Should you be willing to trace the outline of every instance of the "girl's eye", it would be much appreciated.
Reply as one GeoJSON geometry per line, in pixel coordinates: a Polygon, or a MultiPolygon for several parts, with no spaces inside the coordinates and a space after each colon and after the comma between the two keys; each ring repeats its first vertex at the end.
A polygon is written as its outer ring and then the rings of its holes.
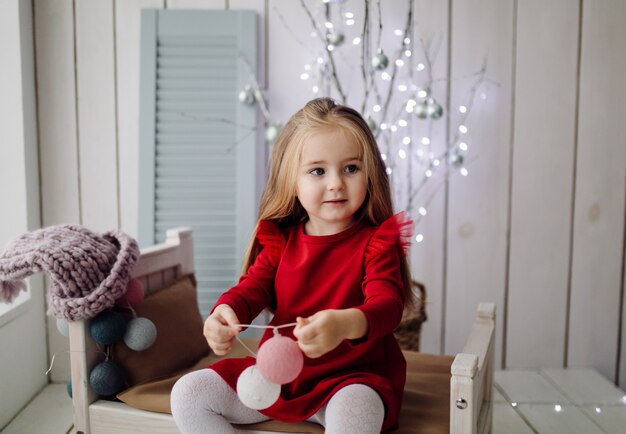
{"type": "Polygon", "coordinates": [[[314,168],[316,169],[312,169],[309,173],[316,176],[320,176],[324,174],[325,173],[323,169],[319,168],[314,168]]]}
{"type": "Polygon", "coordinates": [[[356,173],[359,169],[357,165],[349,165],[343,170],[347,173],[356,173]]]}

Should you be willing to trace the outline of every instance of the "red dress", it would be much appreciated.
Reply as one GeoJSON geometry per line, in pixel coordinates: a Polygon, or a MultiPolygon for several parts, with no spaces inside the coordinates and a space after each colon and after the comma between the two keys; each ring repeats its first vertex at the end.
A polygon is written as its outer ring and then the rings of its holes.
{"type": "MultiPolygon", "coordinates": [[[[365,337],[353,341],[344,340],[338,347],[321,357],[312,359],[305,356],[304,367],[300,375],[292,382],[283,386],[278,401],[260,412],[272,419],[289,422],[306,420],[318,411],[339,389],[350,384],[362,383],[376,390],[384,402],[386,410],[383,431],[396,428],[405,383],[406,362],[392,332],[402,318],[404,300],[400,264],[412,223],[401,213],[387,220],[377,227],[359,222],[341,233],[325,236],[312,236],[304,233],[304,224],[281,229],[271,222],[261,221],[256,236],[262,248],[255,261],[237,285],[222,295],[215,305],[227,304],[234,309],[241,324],[249,324],[265,307],[272,306],[275,313],[270,325],[280,325],[295,322],[297,316],[306,317],[325,309],[359,308],[368,319],[368,332],[365,337]]],[[[224,359],[210,366],[235,390],[239,373],[256,362],[253,357],[235,359],[224,359]]],[[[293,338],[292,328],[282,328],[280,334],[293,338]]],[[[268,329],[261,340],[261,345],[274,334],[268,329]]]]}

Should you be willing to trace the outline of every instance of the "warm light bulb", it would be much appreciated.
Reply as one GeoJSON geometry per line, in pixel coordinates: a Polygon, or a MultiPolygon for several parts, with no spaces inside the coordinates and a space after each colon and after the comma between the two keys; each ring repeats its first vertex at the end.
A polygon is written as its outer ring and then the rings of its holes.
{"type": "Polygon", "coordinates": [[[309,79],[309,74],[305,72],[300,75],[301,80],[305,80],[309,79]]]}
{"type": "Polygon", "coordinates": [[[404,61],[401,59],[397,59],[395,62],[395,64],[399,67],[405,66],[404,65],[404,61]]]}
{"type": "Polygon", "coordinates": [[[422,234],[417,234],[415,238],[416,242],[420,243],[422,242],[424,238],[422,234]]]}
{"type": "Polygon", "coordinates": [[[428,169],[425,172],[425,176],[427,177],[431,177],[433,173],[432,170],[428,169]]]}
{"type": "Polygon", "coordinates": [[[399,29],[395,29],[397,30],[394,30],[394,34],[397,36],[401,36],[405,33],[401,30],[399,29]]]}
{"type": "Polygon", "coordinates": [[[408,122],[406,120],[402,119],[398,121],[398,125],[402,127],[404,127],[408,126],[408,122]]]}
{"type": "Polygon", "coordinates": [[[361,38],[359,37],[355,37],[352,42],[354,46],[355,45],[359,45],[361,41],[361,38]]]}
{"type": "Polygon", "coordinates": [[[403,139],[403,144],[407,145],[411,143],[411,138],[409,136],[405,136],[403,139]]]}
{"type": "Polygon", "coordinates": [[[392,132],[396,132],[397,131],[397,127],[396,125],[392,125],[391,124],[390,129],[392,132]]]}
{"type": "Polygon", "coordinates": [[[377,104],[373,106],[373,111],[376,112],[380,112],[381,110],[381,106],[377,104]]]}
{"type": "Polygon", "coordinates": [[[467,133],[468,129],[467,128],[465,125],[460,125],[458,129],[459,129],[459,131],[463,134],[467,133]]]}
{"type": "Polygon", "coordinates": [[[386,170],[386,172],[389,176],[392,172],[392,169],[388,167],[386,170]]]}
{"type": "Polygon", "coordinates": [[[554,406],[555,413],[556,412],[561,412],[562,410],[562,406],[557,404],[557,405],[554,406]]]}
{"type": "Polygon", "coordinates": [[[423,63],[419,63],[416,68],[417,72],[422,71],[425,69],[425,65],[423,63]]]}
{"type": "Polygon", "coordinates": [[[423,216],[426,216],[427,212],[427,211],[424,207],[420,207],[418,210],[419,214],[423,216]]]}
{"type": "Polygon", "coordinates": [[[398,91],[403,92],[405,92],[407,90],[407,86],[405,84],[402,84],[398,85],[398,91]]]}
{"type": "Polygon", "coordinates": [[[348,19],[345,21],[346,25],[351,26],[355,24],[355,20],[353,19],[348,19]]]}
{"type": "Polygon", "coordinates": [[[467,107],[463,105],[459,106],[459,111],[462,113],[466,113],[467,109],[467,107]]]}
{"type": "Polygon", "coordinates": [[[426,91],[424,90],[419,90],[417,94],[419,98],[424,98],[428,95],[426,91]]]}
{"type": "Polygon", "coordinates": [[[463,166],[460,170],[460,174],[463,176],[468,176],[468,170],[464,167],[463,166]]]}
{"type": "Polygon", "coordinates": [[[424,145],[430,145],[431,142],[429,138],[427,137],[422,137],[421,142],[424,145]]]}
{"type": "Polygon", "coordinates": [[[334,27],[332,23],[330,22],[325,22],[325,27],[328,29],[332,29],[334,27]]]}
{"type": "Polygon", "coordinates": [[[404,54],[405,54],[406,57],[411,57],[412,55],[412,54],[411,50],[405,50],[404,54]]]}
{"type": "Polygon", "coordinates": [[[406,151],[402,149],[401,148],[398,152],[398,154],[401,159],[405,159],[406,157],[406,151]]]}
{"type": "Polygon", "coordinates": [[[391,79],[391,75],[386,72],[384,72],[381,74],[381,78],[384,80],[389,81],[391,79]]]}
{"type": "Polygon", "coordinates": [[[467,151],[468,147],[468,145],[464,142],[460,142],[459,144],[459,148],[463,151],[467,151]]]}
{"type": "Polygon", "coordinates": [[[381,159],[384,161],[386,161],[387,157],[387,155],[383,153],[381,155],[381,159]]]}

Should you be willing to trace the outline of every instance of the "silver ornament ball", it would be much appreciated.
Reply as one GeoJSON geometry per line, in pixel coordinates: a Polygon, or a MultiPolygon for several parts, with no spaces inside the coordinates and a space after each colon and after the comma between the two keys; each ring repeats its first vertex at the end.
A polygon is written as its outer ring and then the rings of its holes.
{"type": "Polygon", "coordinates": [[[341,45],[344,42],[345,38],[344,34],[335,32],[334,32],[327,34],[327,40],[329,44],[334,46],[337,47],[341,45]]]}
{"type": "Polygon", "coordinates": [[[389,60],[382,50],[379,50],[379,51],[372,59],[371,63],[373,68],[377,70],[384,70],[389,64],[389,60]]]}
{"type": "Polygon", "coordinates": [[[464,156],[458,153],[454,153],[449,155],[448,159],[448,163],[453,166],[458,167],[462,166],[464,162],[464,156]]]}
{"type": "Polygon", "coordinates": [[[428,102],[427,107],[427,116],[433,119],[439,119],[443,114],[443,107],[435,101],[433,100],[432,100],[428,102]]]}
{"type": "Polygon", "coordinates": [[[372,118],[368,116],[366,119],[366,122],[368,126],[373,133],[376,132],[376,131],[378,127],[376,123],[372,118]]]}
{"type": "Polygon", "coordinates": [[[272,124],[267,127],[266,132],[266,139],[268,143],[273,144],[281,130],[281,125],[277,124],[272,124]]]}
{"type": "Polygon", "coordinates": [[[255,104],[256,102],[256,98],[255,93],[250,86],[245,86],[243,90],[240,91],[238,97],[240,102],[251,106],[255,104]]]}
{"type": "Polygon", "coordinates": [[[428,116],[428,104],[425,100],[415,105],[413,112],[418,118],[423,119],[427,118],[428,116]]]}

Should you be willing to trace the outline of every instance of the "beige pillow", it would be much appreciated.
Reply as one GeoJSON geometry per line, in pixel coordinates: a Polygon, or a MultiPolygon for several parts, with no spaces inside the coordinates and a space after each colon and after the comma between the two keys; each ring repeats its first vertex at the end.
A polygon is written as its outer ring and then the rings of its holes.
{"type": "Polygon", "coordinates": [[[209,347],[203,335],[203,321],[198,307],[196,291],[196,282],[193,275],[188,275],[146,297],[142,304],[135,310],[138,317],[145,317],[153,321],[157,329],[157,338],[153,345],[147,349],[139,352],[131,350],[122,342],[115,345],[113,358],[124,367],[129,385],[132,386],[167,376],[193,365],[200,359],[209,354],[209,347]]]}

